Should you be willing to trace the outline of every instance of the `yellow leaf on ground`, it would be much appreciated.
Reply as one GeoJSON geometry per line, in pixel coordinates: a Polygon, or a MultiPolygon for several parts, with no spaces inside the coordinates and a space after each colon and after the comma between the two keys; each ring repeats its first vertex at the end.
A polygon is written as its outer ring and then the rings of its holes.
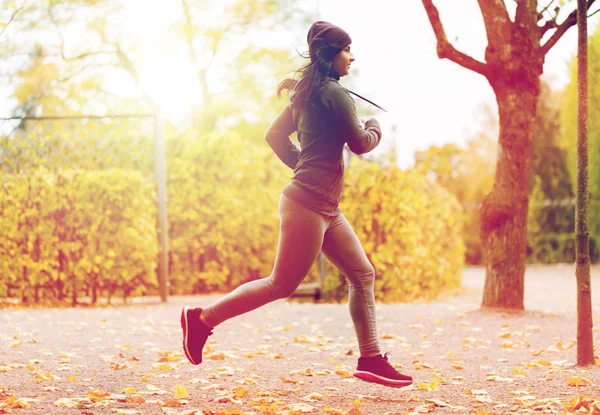
{"type": "Polygon", "coordinates": [[[110,393],[103,390],[96,389],[98,390],[90,391],[87,394],[88,398],[95,402],[102,401],[106,399],[106,398],[110,396],[110,393]]]}
{"type": "Polygon", "coordinates": [[[302,403],[294,403],[287,406],[287,408],[293,413],[310,413],[314,411],[315,407],[302,403]]]}
{"type": "Polygon", "coordinates": [[[84,398],[62,398],[53,402],[53,406],[54,405],[58,407],[71,408],[83,409],[89,407],[94,403],[90,399],[84,398]]]}
{"type": "Polygon", "coordinates": [[[177,399],[184,399],[188,397],[189,396],[188,392],[187,387],[179,384],[176,384],[174,391],[174,398],[177,399]]]}
{"type": "Polygon", "coordinates": [[[339,375],[343,378],[345,379],[349,378],[353,378],[353,374],[346,370],[341,369],[337,369],[335,373],[339,375]]]}
{"type": "Polygon", "coordinates": [[[284,384],[285,383],[297,384],[301,385],[305,384],[305,382],[301,380],[289,379],[287,379],[282,376],[280,376],[280,378],[284,384]]]}
{"type": "Polygon", "coordinates": [[[569,386],[576,386],[593,385],[593,383],[591,380],[581,376],[574,376],[576,377],[571,377],[567,378],[567,382],[569,386]]]}
{"type": "Polygon", "coordinates": [[[437,378],[433,378],[430,382],[421,381],[418,386],[419,389],[424,390],[431,391],[435,391],[439,390],[439,383],[437,378]]]}
{"type": "Polygon", "coordinates": [[[112,413],[119,415],[141,415],[141,412],[136,410],[127,409],[113,408],[112,411],[112,413]]]}
{"type": "Polygon", "coordinates": [[[12,408],[18,409],[19,408],[27,408],[31,406],[31,405],[24,401],[24,400],[13,395],[10,395],[9,397],[5,399],[6,404],[7,404],[12,408]]]}
{"type": "Polygon", "coordinates": [[[248,394],[248,390],[242,386],[240,386],[235,389],[235,394],[234,394],[236,398],[241,398],[247,395],[248,394]]]}
{"type": "Polygon", "coordinates": [[[310,402],[315,402],[323,399],[324,397],[324,395],[314,392],[313,392],[303,397],[303,400],[310,402]]]}
{"type": "Polygon", "coordinates": [[[122,393],[127,394],[131,394],[136,392],[136,391],[135,387],[127,387],[122,390],[122,393]]]}

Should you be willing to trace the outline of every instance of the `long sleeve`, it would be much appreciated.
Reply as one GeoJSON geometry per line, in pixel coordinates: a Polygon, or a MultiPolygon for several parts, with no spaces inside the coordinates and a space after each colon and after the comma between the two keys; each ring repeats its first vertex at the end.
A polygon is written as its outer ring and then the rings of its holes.
{"type": "Polygon", "coordinates": [[[343,87],[336,82],[329,82],[327,88],[323,96],[323,102],[332,114],[337,126],[342,133],[351,151],[357,154],[363,154],[371,151],[378,145],[381,139],[382,135],[379,124],[375,119],[371,119],[366,122],[365,128],[363,128],[357,116],[353,98],[350,95],[343,87]]]}
{"type": "Polygon", "coordinates": [[[296,130],[291,109],[288,104],[278,115],[268,128],[265,134],[265,139],[278,157],[280,158],[282,162],[292,169],[294,169],[299,159],[300,151],[290,140],[290,135],[296,130]]]}

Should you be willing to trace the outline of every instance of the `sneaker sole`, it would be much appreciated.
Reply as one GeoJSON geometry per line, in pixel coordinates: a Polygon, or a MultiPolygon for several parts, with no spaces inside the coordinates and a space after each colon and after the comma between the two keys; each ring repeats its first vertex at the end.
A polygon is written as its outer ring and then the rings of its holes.
{"type": "Polygon", "coordinates": [[[396,380],[383,377],[370,372],[360,371],[355,371],[353,375],[354,376],[364,381],[381,384],[386,386],[399,387],[403,387],[411,385],[414,382],[411,380],[396,380]]]}
{"type": "Polygon", "coordinates": [[[185,306],[182,311],[181,316],[181,326],[183,330],[183,348],[186,356],[190,362],[195,365],[199,364],[194,361],[191,356],[188,349],[188,327],[187,312],[189,308],[188,306],[185,306]]]}

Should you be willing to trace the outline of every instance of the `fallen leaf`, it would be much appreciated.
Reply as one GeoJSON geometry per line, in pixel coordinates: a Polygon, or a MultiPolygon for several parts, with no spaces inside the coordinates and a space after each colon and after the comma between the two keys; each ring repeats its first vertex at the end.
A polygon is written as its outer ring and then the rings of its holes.
{"type": "Polygon", "coordinates": [[[21,398],[17,398],[16,396],[12,395],[10,395],[4,400],[7,405],[14,409],[25,408],[29,408],[31,405],[21,398]]]}
{"type": "Polygon", "coordinates": [[[145,403],[145,398],[144,398],[141,396],[127,396],[125,400],[125,402],[130,403],[145,403]]]}
{"type": "Polygon", "coordinates": [[[99,402],[104,400],[111,395],[107,392],[103,390],[97,389],[98,390],[90,391],[87,393],[87,397],[94,402],[99,402]]]}
{"type": "Polygon", "coordinates": [[[571,377],[567,378],[567,382],[569,386],[576,386],[593,385],[593,383],[591,380],[581,376],[574,376],[576,377],[571,377]]]}
{"type": "Polygon", "coordinates": [[[172,399],[165,401],[165,402],[163,406],[168,407],[179,407],[183,404],[176,399],[172,399]]]}
{"type": "Polygon", "coordinates": [[[235,391],[234,396],[237,398],[241,398],[247,395],[248,394],[248,390],[245,388],[241,386],[240,386],[235,389],[235,391]]]}
{"type": "Polygon", "coordinates": [[[437,407],[446,407],[450,405],[448,403],[441,400],[435,399],[427,399],[424,401],[428,403],[432,403],[437,407]]]}
{"type": "Polygon", "coordinates": [[[302,399],[309,402],[316,402],[322,400],[325,396],[321,394],[314,392],[313,392],[302,398],[302,399]]]}
{"type": "Polygon", "coordinates": [[[92,400],[85,398],[62,398],[57,400],[52,404],[58,407],[67,408],[73,408],[82,409],[87,408],[92,406],[93,404],[92,400]]]}
{"type": "Polygon", "coordinates": [[[437,379],[438,378],[434,378],[429,382],[421,381],[418,386],[419,389],[424,390],[431,391],[435,391],[439,390],[439,383],[437,379]]]}
{"type": "Polygon", "coordinates": [[[285,407],[293,413],[298,413],[296,412],[303,413],[310,413],[314,411],[315,407],[312,406],[307,404],[301,403],[292,403],[294,404],[290,404],[285,407]]]}
{"type": "Polygon", "coordinates": [[[113,408],[111,412],[119,415],[141,415],[141,412],[136,410],[127,409],[113,408]]]}

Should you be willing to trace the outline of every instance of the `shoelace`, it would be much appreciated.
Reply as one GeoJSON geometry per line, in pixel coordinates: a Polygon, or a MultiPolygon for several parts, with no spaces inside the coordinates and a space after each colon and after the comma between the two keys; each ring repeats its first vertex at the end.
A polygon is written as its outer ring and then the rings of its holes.
{"type": "Polygon", "coordinates": [[[391,353],[387,352],[382,356],[382,359],[385,363],[387,369],[385,370],[390,370],[394,372],[392,373],[400,373],[389,363],[388,356],[391,353]]]}

